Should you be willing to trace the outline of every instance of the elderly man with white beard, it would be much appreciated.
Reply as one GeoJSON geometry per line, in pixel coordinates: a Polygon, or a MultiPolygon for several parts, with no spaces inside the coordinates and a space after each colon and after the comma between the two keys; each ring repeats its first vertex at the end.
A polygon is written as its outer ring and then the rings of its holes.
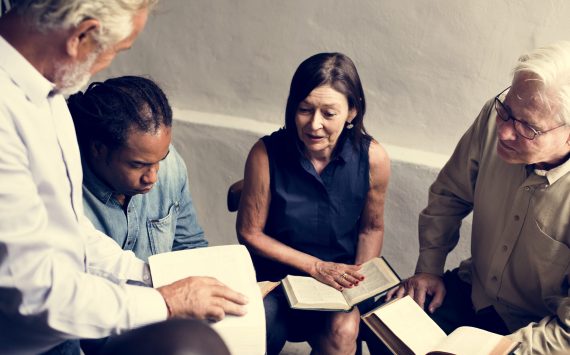
{"type": "Polygon", "coordinates": [[[72,121],[63,96],[77,91],[96,73],[109,65],[118,52],[128,49],[145,25],[148,14],[156,0],[14,0],[14,7],[0,19],[0,324],[0,354],[80,353],[76,339],[101,337],[126,332],[107,348],[104,353],[170,354],[182,349],[193,353],[227,353],[227,348],[213,330],[195,319],[221,319],[227,314],[245,314],[245,297],[212,278],[192,277],[158,289],[131,284],[128,280],[151,286],[148,266],[128,251],[124,251],[112,240],[94,229],[83,213],[81,162],[72,121]],[[194,320],[156,323],[169,318],[189,318],[194,320]]]}

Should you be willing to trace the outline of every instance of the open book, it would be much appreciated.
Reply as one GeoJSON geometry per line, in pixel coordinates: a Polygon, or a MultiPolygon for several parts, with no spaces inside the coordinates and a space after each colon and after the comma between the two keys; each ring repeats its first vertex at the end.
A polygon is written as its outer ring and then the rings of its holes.
{"type": "Polygon", "coordinates": [[[410,296],[405,297],[391,301],[362,316],[363,320],[394,354],[402,355],[423,354],[500,355],[509,354],[519,345],[504,336],[473,327],[460,327],[448,335],[436,324],[410,296]]]}
{"type": "Polygon", "coordinates": [[[389,265],[384,258],[380,257],[369,260],[363,264],[359,272],[365,276],[364,280],[360,282],[358,286],[343,290],[342,292],[337,290],[332,287],[318,281],[312,277],[288,275],[282,281],[283,287],[288,300],[291,307],[297,309],[324,310],[350,310],[352,306],[371,297],[386,291],[400,282],[400,278],[398,276],[389,265]]]}
{"type": "Polygon", "coordinates": [[[228,245],[177,251],[149,256],[149,263],[154,287],[159,287],[189,276],[209,276],[214,277],[229,287],[247,296],[249,300],[247,307],[248,312],[244,317],[227,316],[221,321],[212,324],[213,328],[218,332],[228,347],[232,355],[265,354],[265,315],[261,292],[256,280],[255,272],[250,255],[245,247],[240,245],[228,245]]]}

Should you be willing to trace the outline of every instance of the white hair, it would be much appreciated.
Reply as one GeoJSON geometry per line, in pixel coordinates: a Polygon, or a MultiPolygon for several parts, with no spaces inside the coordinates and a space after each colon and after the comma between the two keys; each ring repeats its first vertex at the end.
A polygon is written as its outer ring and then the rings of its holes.
{"type": "Polygon", "coordinates": [[[133,27],[132,20],[137,11],[146,8],[151,9],[158,0],[13,0],[13,7],[22,15],[30,16],[35,23],[36,28],[41,31],[46,31],[56,29],[65,29],[77,26],[86,19],[97,19],[101,25],[94,38],[104,48],[120,41],[131,34],[133,27]]]}
{"type": "Polygon", "coordinates": [[[521,56],[513,71],[514,75],[524,72],[534,74],[543,85],[541,95],[546,104],[550,105],[552,104],[559,105],[558,120],[563,123],[570,124],[570,41],[560,41],[552,44],[535,50],[521,56]]]}

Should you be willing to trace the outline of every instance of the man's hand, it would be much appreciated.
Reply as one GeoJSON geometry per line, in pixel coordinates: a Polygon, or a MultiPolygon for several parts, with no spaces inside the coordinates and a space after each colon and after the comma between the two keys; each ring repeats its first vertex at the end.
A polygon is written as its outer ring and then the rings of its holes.
{"type": "Polygon", "coordinates": [[[202,320],[206,319],[218,321],[224,318],[226,314],[236,315],[240,316],[246,314],[246,307],[243,306],[248,303],[247,297],[229,288],[215,278],[207,277],[189,277],[157,289],[163,297],[166,303],[169,313],[168,318],[190,318],[202,320]]]}
{"type": "Polygon", "coordinates": [[[311,276],[321,282],[331,286],[340,291],[341,291],[345,288],[350,288],[357,285],[360,281],[364,280],[364,276],[357,271],[362,267],[359,265],[352,265],[340,263],[318,261],[315,266],[311,276]]]}
{"type": "Polygon", "coordinates": [[[400,286],[389,291],[386,297],[386,302],[394,298],[400,298],[406,295],[410,295],[423,309],[426,297],[426,294],[433,297],[429,305],[429,312],[432,313],[441,306],[446,293],[445,286],[441,277],[433,274],[425,273],[419,273],[402,282],[400,286]]]}

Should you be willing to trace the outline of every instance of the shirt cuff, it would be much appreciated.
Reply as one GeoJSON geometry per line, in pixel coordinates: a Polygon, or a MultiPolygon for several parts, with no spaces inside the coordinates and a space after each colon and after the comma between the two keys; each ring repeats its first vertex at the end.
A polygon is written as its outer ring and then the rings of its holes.
{"type": "Polygon", "coordinates": [[[133,258],[133,259],[127,271],[126,278],[130,280],[142,282],[144,285],[152,287],[152,282],[150,270],[148,264],[143,261],[139,259],[133,258]]]}
{"type": "Polygon", "coordinates": [[[447,254],[434,249],[427,249],[420,252],[420,254],[416,268],[415,273],[428,273],[438,275],[440,276],[443,275],[445,264],[447,254]]]}
{"type": "Polygon", "coordinates": [[[127,295],[129,300],[128,304],[130,317],[130,328],[134,328],[166,320],[168,315],[166,304],[161,294],[156,289],[145,287],[126,285],[127,295]]]}

